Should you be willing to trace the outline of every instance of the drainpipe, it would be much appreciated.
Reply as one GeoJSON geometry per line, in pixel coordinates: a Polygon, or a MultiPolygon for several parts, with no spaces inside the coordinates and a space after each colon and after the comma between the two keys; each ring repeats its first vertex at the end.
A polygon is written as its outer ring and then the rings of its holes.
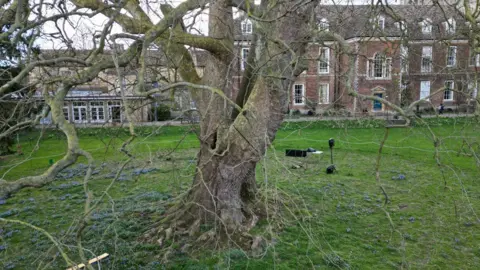
{"type": "Polygon", "coordinates": [[[399,83],[399,89],[398,100],[398,104],[401,108],[402,100],[402,91],[404,90],[403,87],[402,80],[403,76],[402,67],[402,62],[400,62],[400,66],[399,83]]]}
{"type": "MultiPolygon", "coordinates": [[[[355,69],[354,76],[355,76],[353,80],[354,84],[353,89],[355,92],[358,92],[358,79],[357,75],[358,69],[358,56],[356,56],[355,63],[355,69]]],[[[353,115],[355,116],[357,109],[357,98],[355,95],[353,102],[353,115]]],[[[358,43],[355,43],[355,47],[356,55],[358,55],[359,48],[357,47],[359,46],[358,43]]]]}
{"type": "MultiPolygon", "coordinates": [[[[335,64],[334,83],[334,91],[333,96],[334,100],[334,109],[338,109],[339,105],[338,104],[338,98],[339,88],[338,75],[340,71],[340,57],[341,53],[337,53],[335,58],[336,58],[335,64]]],[[[337,45],[336,50],[338,52],[339,52],[338,47],[337,45]]]]}

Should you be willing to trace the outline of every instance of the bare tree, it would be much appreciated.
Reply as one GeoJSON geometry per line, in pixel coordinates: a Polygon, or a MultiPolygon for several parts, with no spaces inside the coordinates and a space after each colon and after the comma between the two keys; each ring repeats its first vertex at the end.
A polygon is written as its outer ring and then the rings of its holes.
{"type": "MultiPolygon", "coordinates": [[[[135,94],[147,98],[157,93],[163,93],[184,87],[190,90],[201,118],[196,172],[189,192],[171,208],[161,227],[146,233],[146,239],[169,238],[176,231],[186,232],[201,239],[215,240],[235,234],[241,236],[255,225],[262,213],[262,206],[258,199],[255,168],[274,139],[288,109],[292,84],[298,75],[308,68],[307,48],[314,37],[321,42],[328,39],[337,43],[336,50],[346,57],[338,60],[348,63],[342,73],[346,90],[342,93],[363,100],[381,102],[407,119],[412,118],[410,113],[418,102],[412,102],[402,108],[398,101],[360,93],[353,87],[357,60],[365,56],[347,43],[344,33],[318,30],[314,13],[320,1],[305,0],[285,1],[261,1],[260,5],[254,5],[253,1],[217,0],[187,0],[175,6],[164,3],[147,5],[150,10],[145,10],[139,1],[97,1],[73,0],[68,3],[32,5],[31,10],[36,16],[34,21],[29,21],[27,16],[17,15],[10,34],[18,35],[28,31],[37,31],[40,27],[52,22],[54,31],[49,36],[74,52],[72,41],[60,24],[75,16],[90,17],[101,14],[108,19],[100,34],[92,34],[93,48],[82,55],[54,57],[48,59],[27,55],[23,57],[25,64],[21,72],[0,88],[0,94],[5,94],[8,87],[23,80],[32,70],[61,63],[69,63],[81,68],[77,74],[67,77],[55,75],[34,83],[41,91],[46,104],[43,112],[25,121],[20,121],[0,134],[0,138],[9,135],[25,126],[34,125],[50,111],[54,122],[67,136],[68,150],[65,156],[41,175],[25,177],[16,181],[0,180],[0,196],[8,196],[24,187],[44,185],[52,181],[60,171],[75,163],[80,156],[85,156],[89,161],[91,171],[93,162],[91,155],[80,147],[74,125],[65,120],[62,108],[68,92],[75,86],[87,83],[97,78],[100,72],[110,69],[121,75],[121,68],[138,60],[138,77],[134,84],[135,94]],[[235,100],[231,100],[239,72],[236,64],[240,55],[235,42],[235,9],[242,11],[253,23],[253,31],[249,45],[248,56],[235,100]],[[148,50],[153,46],[160,48],[168,57],[167,70],[175,70],[174,76],[166,76],[157,87],[150,89],[146,77],[148,70],[148,50]],[[193,34],[186,25],[185,18],[195,18],[199,12],[208,10],[208,35],[193,34]],[[106,42],[115,45],[115,39],[127,39],[130,45],[126,51],[115,49],[113,53],[105,53],[106,42]],[[201,74],[196,68],[194,49],[206,52],[206,64],[201,74]],[[199,236],[200,223],[216,224],[212,230],[199,236]],[[45,18],[39,10],[54,6],[57,12],[45,18]],[[123,28],[123,33],[112,33],[114,24],[123,28]]],[[[128,156],[128,145],[135,137],[133,108],[127,104],[125,111],[132,137],[121,148],[128,156]]],[[[390,12],[389,7],[380,5],[383,11],[400,22],[403,15],[390,12]]],[[[368,25],[380,24],[369,19],[376,18],[374,12],[367,16],[368,25]]],[[[465,17],[472,23],[476,21],[466,8],[465,17]]],[[[365,30],[366,40],[374,35],[369,30],[365,30]]],[[[438,95],[442,88],[428,96],[438,95]]],[[[86,213],[91,212],[92,206],[88,206],[86,213]]]]}

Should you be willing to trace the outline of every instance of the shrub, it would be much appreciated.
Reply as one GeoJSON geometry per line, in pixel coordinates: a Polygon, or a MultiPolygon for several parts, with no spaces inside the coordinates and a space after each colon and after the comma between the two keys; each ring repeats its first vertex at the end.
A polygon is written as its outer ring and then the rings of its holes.
{"type": "Polygon", "coordinates": [[[164,104],[160,104],[156,106],[158,107],[152,107],[151,110],[150,117],[150,121],[155,121],[155,112],[156,112],[157,119],[156,120],[159,121],[165,121],[171,119],[171,114],[170,107],[164,104]]]}

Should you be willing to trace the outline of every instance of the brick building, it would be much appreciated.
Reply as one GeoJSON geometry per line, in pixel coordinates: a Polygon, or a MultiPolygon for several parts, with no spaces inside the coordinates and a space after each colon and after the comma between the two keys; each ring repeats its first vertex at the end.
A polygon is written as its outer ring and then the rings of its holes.
{"type": "MultiPolygon", "coordinates": [[[[305,112],[311,110],[320,113],[330,110],[344,109],[350,112],[376,114],[387,113],[392,110],[381,103],[352,97],[349,93],[354,91],[362,95],[374,95],[404,107],[420,99],[419,109],[436,108],[442,103],[446,109],[465,111],[473,109],[477,95],[477,77],[480,65],[479,55],[473,52],[469,38],[470,28],[458,11],[445,7],[426,5],[395,5],[388,8],[366,5],[330,6],[318,6],[315,20],[317,29],[311,30],[324,38],[312,38],[307,55],[308,68],[298,77],[290,90],[290,109],[305,112]],[[325,38],[323,32],[337,33],[344,41],[325,38]],[[346,44],[351,52],[347,54],[340,44],[346,44]]],[[[236,37],[240,72],[244,69],[245,61],[248,54],[252,28],[251,21],[240,17],[236,37]]]]}

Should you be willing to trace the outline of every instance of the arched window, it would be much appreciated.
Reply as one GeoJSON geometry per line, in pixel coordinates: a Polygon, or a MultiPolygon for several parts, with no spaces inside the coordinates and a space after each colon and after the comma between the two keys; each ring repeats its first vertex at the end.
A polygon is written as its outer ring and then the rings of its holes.
{"type": "Polygon", "coordinates": [[[372,79],[386,79],[390,78],[391,68],[391,58],[387,58],[384,54],[380,53],[376,53],[373,58],[369,59],[368,64],[368,76],[372,79]]]}
{"type": "Polygon", "coordinates": [[[244,19],[246,20],[243,20],[241,24],[241,28],[242,34],[251,34],[253,31],[252,22],[248,19],[244,19]]]}
{"type": "Polygon", "coordinates": [[[319,21],[318,26],[319,30],[322,31],[329,31],[329,23],[327,19],[326,18],[323,18],[319,21]]]}

